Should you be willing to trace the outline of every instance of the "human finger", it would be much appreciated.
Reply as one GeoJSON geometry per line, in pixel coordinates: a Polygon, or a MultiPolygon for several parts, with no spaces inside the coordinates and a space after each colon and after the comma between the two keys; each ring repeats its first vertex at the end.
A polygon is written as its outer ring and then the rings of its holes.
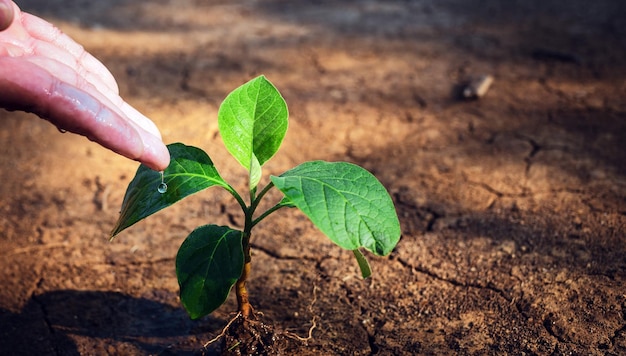
{"type": "Polygon", "coordinates": [[[61,63],[47,57],[37,56],[30,56],[23,59],[45,70],[58,79],[88,93],[101,102],[109,107],[118,109],[121,116],[124,116],[146,131],[160,138],[161,136],[159,130],[153,122],[127,103],[118,94],[105,89],[98,91],[100,81],[98,77],[82,76],[73,69],[61,63]]]}
{"type": "Polygon", "coordinates": [[[12,1],[0,0],[0,32],[6,29],[10,26],[13,21],[14,17],[14,10],[13,6],[12,1]]]}
{"type": "Polygon", "coordinates": [[[52,44],[42,42],[34,47],[31,54],[20,56],[22,60],[30,62],[39,66],[48,71],[53,75],[58,77],[62,80],[72,84],[76,84],[80,86],[86,86],[87,82],[94,91],[98,91],[112,100],[118,96],[117,86],[111,88],[109,83],[103,80],[102,76],[87,70],[79,64],[76,63],[74,59],[69,53],[60,51],[52,44]]]}
{"type": "Polygon", "coordinates": [[[74,69],[79,73],[88,73],[90,77],[95,77],[110,90],[117,94],[119,91],[117,83],[115,79],[108,69],[98,60],[89,53],[81,46],[55,26],[48,22],[38,17],[25,13],[21,13],[22,24],[30,36],[38,40],[31,43],[31,50],[37,54],[54,58],[74,69]]]}
{"type": "Polygon", "coordinates": [[[54,104],[43,108],[43,112],[47,113],[48,120],[60,127],[66,127],[68,131],[74,132],[85,136],[91,140],[124,156],[141,162],[154,170],[161,171],[168,167],[169,161],[169,153],[160,138],[145,130],[141,127],[123,117],[111,107],[103,105],[101,101],[75,87],[63,82],[55,82],[51,91],[50,99],[54,104]]]}
{"type": "Polygon", "coordinates": [[[129,158],[139,161],[156,170],[164,170],[169,163],[169,154],[161,139],[128,119],[113,106],[105,105],[107,101],[95,97],[83,90],[60,80],[36,65],[13,58],[0,58],[0,106],[12,109],[32,112],[48,120],[60,128],[83,135],[107,148],[129,158]]]}
{"type": "Polygon", "coordinates": [[[40,18],[20,11],[17,5],[13,4],[14,11],[19,19],[8,30],[0,33],[0,41],[2,45],[0,49],[1,54],[27,59],[32,56],[38,56],[52,59],[65,65],[77,73],[78,77],[84,78],[96,88],[112,100],[119,94],[118,86],[113,76],[103,64],[90,54],[80,45],[53,25],[40,18]]]}
{"type": "Polygon", "coordinates": [[[119,92],[117,84],[113,76],[104,65],[68,36],[63,33],[57,28],[44,20],[28,14],[23,14],[23,24],[32,36],[36,39],[29,50],[35,57],[27,57],[28,61],[35,62],[62,80],[90,93],[98,97],[96,91],[100,91],[105,96],[116,106],[121,108],[124,114],[145,130],[160,138],[160,133],[154,123],[131,106],[126,103],[118,94],[119,92]],[[71,69],[61,68],[54,61],[65,65],[71,69]],[[51,58],[54,62],[45,60],[51,58]],[[87,83],[82,80],[84,78],[87,83]]]}

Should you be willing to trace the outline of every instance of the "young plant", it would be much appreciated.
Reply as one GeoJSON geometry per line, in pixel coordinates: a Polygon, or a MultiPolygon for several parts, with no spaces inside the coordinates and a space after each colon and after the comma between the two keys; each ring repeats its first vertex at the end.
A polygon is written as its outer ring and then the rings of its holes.
{"type": "Polygon", "coordinates": [[[153,171],[143,165],[139,167],[125,194],[119,219],[111,234],[111,239],[128,227],[190,195],[213,186],[221,187],[230,193],[241,207],[245,220],[243,231],[224,226],[206,225],[196,228],[181,245],[176,258],[176,270],[180,291],[181,302],[193,320],[208,315],[224,303],[234,285],[239,312],[247,319],[251,311],[246,285],[251,266],[250,243],[253,228],[272,213],[284,207],[297,207],[327,236],[340,247],[353,251],[364,278],[371,274],[369,266],[359,247],[381,256],[388,255],[400,239],[399,222],[391,198],[383,186],[371,173],[356,165],[344,162],[309,161],[277,176],[271,176],[269,184],[256,193],[262,174],[262,167],[278,150],[286,133],[288,122],[287,105],[278,90],[262,75],[241,86],[228,95],[220,107],[218,115],[218,127],[227,150],[248,172],[248,202],[220,176],[209,156],[200,149],[179,143],[168,145],[172,161],[163,173],[153,171]],[[277,188],[283,195],[283,199],[259,215],[256,208],[271,188],[277,188]]]}

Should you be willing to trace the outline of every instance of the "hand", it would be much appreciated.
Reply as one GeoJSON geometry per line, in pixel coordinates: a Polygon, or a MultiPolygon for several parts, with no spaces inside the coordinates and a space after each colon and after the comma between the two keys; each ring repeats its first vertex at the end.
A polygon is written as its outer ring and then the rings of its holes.
{"type": "Polygon", "coordinates": [[[78,44],[51,24],[35,16],[22,12],[12,1],[0,0],[0,108],[32,112],[54,124],[60,129],[80,134],[124,156],[141,162],[155,170],[164,170],[169,163],[169,154],[154,123],[120,98],[116,81],[102,63],[88,53],[78,44]]]}

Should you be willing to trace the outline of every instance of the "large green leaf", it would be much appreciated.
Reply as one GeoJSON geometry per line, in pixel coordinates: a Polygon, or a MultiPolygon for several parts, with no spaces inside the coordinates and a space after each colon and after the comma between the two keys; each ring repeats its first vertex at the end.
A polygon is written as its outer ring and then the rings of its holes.
{"type": "Polygon", "coordinates": [[[350,250],[355,250],[362,247],[378,255],[386,255],[395,247],[400,237],[400,228],[398,218],[392,200],[383,186],[371,173],[356,165],[344,162],[334,162],[312,161],[297,166],[278,177],[272,176],[271,179],[274,184],[293,204],[307,215],[315,225],[333,241],[341,247],[350,250]]]}
{"type": "Polygon", "coordinates": [[[170,164],[163,174],[164,181],[167,185],[167,192],[161,193],[158,189],[161,182],[161,174],[143,165],[138,168],[135,176],[128,186],[123,202],[119,218],[111,234],[112,238],[123,230],[144,218],[194,193],[215,185],[228,187],[227,183],[221,178],[208,155],[198,148],[178,143],[167,145],[171,158],[170,164]]]}
{"type": "Polygon", "coordinates": [[[288,123],[288,112],[286,103],[276,88],[263,76],[259,76],[236,89],[227,96],[221,105],[218,114],[218,127],[226,147],[233,157],[250,172],[250,188],[255,188],[261,177],[261,166],[266,162],[277,152],[286,134],[288,123]]]}
{"type": "Polygon", "coordinates": [[[183,305],[192,319],[196,319],[208,315],[224,303],[232,287],[240,277],[244,266],[244,254],[242,246],[242,232],[224,226],[206,225],[198,228],[191,233],[181,245],[176,258],[176,271],[180,289],[180,297],[183,305]]]}

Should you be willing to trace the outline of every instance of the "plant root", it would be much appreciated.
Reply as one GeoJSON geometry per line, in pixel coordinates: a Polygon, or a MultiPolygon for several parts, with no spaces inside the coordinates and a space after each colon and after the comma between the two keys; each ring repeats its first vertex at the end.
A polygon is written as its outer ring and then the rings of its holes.
{"type": "Polygon", "coordinates": [[[274,326],[261,320],[263,314],[259,312],[252,312],[249,318],[245,318],[241,312],[238,312],[227,324],[218,335],[204,344],[203,352],[207,354],[212,354],[217,351],[220,355],[282,355],[287,347],[284,335],[284,333],[275,330],[274,326]],[[212,346],[209,351],[210,346],[221,340],[221,346],[212,346]]]}
{"type": "Polygon", "coordinates": [[[310,329],[309,328],[307,337],[302,337],[294,333],[289,331],[285,331],[285,336],[294,339],[298,340],[305,343],[312,339],[312,335],[313,331],[317,326],[317,322],[318,316],[314,314],[313,307],[317,299],[317,292],[318,288],[317,285],[314,285],[313,290],[313,298],[307,309],[312,316],[310,329]]]}
{"type": "Polygon", "coordinates": [[[219,334],[207,342],[203,346],[204,352],[209,352],[208,347],[220,340],[222,340],[221,347],[217,347],[222,355],[282,355],[287,348],[286,338],[297,340],[305,344],[313,338],[313,332],[317,327],[318,317],[314,312],[314,306],[317,300],[318,287],[314,284],[312,293],[313,297],[307,309],[312,316],[311,323],[306,337],[303,337],[293,332],[277,330],[273,325],[263,320],[265,317],[262,312],[257,312],[251,309],[250,317],[245,317],[241,311],[237,312],[229,321],[219,334]]]}
{"type": "Polygon", "coordinates": [[[206,350],[208,346],[219,340],[220,338],[224,337],[227,331],[230,327],[234,321],[236,321],[240,316],[241,318],[241,312],[237,312],[235,316],[231,319],[218,335],[203,345],[203,348],[206,350]]]}
{"type": "Polygon", "coordinates": [[[316,319],[317,321],[317,316],[313,316],[311,320],[311,327],[309,328],[308,335],[307,337],[302,337],[298,335],[295,333],[288,331],[285,332],[285,335],[290,338],[298,340],[306,343],[307,342],[312,339],[312,335],[313,331],[317,326],[316,319]]]}
{"type": "Polygon", "coordinates": [[[260,314],[254,313],[254,320],[251,318],[237,318],[223,338],[222,355],[279,355],[283,354],[286,347],[285,339],[281,333],[276,331],[273,325],[265,322],[259,318],[260,314]]]}

